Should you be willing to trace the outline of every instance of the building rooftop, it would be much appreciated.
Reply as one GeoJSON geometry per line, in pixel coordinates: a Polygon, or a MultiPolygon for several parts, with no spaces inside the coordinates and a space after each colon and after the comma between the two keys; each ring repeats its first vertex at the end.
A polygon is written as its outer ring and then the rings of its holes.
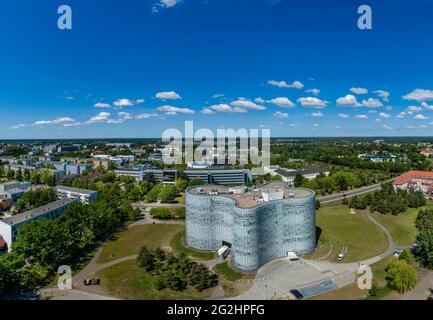
{"type": "Polygon", "coordinates": [[[58,185],[54,188],[58,191],[64,191],[76,193],[85,194],[90,195],[97,192],[98,191],[85,189],[71,187],[58,185]]]}
{"type": "Polygon", "coordinates": [[[297,170],[293,169],[280,168],[274,171],[278,174],[285,177],[293,177],[297,174],[299,173],[303,175],[308,174],[319,174],[324,173],[330,171],[328,170],[323,168],[317,167],[305,167],[305,168],[297,170]]]}
{"type": "Polygon", "coordinates": [[[291,188],[284,182],[279,181],[277,182],[271,182],[259,187],[245,188],[247,187],[228,187],[217,185],[209,185],[194,187],[187,190],[192,194],[207,196],[223,196],[235,200],[240,208],[252,208],[264,203],[263,196],[265,194],[273,194],[282,193],[283,199],[295,198],[294,199],[304,198],[315,194],[312,190],[300,188],[291,188]]]}
{"type": "Polygon", "coordinates": [[[423,171],[411,170],[402,175],[398,177],[394,180],[394,184],[397,185],[403,184],[415,178],[433,180],[433,172],[427,171],[423,171]]]}
{"type": "Polygon", "coordinates": [[[46,213],[62,207],[76,201],[75,199],[61,199],[43,206],[13,216],[4,219],[0,221],[9,225],[14,225],[19,224],[37,217],[46,213]]]}

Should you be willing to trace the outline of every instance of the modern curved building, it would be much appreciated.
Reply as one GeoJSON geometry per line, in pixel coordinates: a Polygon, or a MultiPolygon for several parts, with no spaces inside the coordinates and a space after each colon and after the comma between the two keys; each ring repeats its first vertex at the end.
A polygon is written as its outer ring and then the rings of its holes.
{"type": "Polygon", "coordinates": [[[205,186],[188,188],[186,194],[186,242],[190,247],[201,250],[217,250],[224,245],[231,247],[234,268],[245,271],[254,271],[271,260],[287,256],[289,252],[294,252],[300,256],[310,254],[316,247],[315,195],[314,191],[300,188],[289,188],[284,182],[273,182],[252,190],[244,187],[231,188],[220,186],[205,186]]]}

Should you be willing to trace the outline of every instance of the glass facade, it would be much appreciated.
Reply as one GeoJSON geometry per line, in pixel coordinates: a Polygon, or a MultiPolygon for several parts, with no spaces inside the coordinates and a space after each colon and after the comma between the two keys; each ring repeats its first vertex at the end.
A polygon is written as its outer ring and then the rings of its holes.
{"type": "Polygon", "coordinates": [[[312,190],[308,190],[308,197],[290,198],[266,202],[250,208],[239,208],[235,200],[221,195],[195,194],[188,191],[186,193],[186,241],[189,246],[201,250],[218,250],[222,245],[223,241],[232,244],[232,250],[234,267],[246,271],[254,271],[269,261],[286,256],[288,252],[294,252],[300,256],[310,254],[316,247],[315,194],[312,190]]]}

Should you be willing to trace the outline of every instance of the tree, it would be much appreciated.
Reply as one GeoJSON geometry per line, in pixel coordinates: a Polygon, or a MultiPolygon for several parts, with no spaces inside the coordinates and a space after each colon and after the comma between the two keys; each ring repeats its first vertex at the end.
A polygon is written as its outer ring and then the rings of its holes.
{"type": "Polygon", "coordinates": [[[155,259],[154,257],[148,249],[144,246],[145,247],[142,247],[139,254],[137,258],[138,265],[143,268],[148,272],[153,270],[155,266],[155,259]]]}
{"type": "Polygon", "coordinates": [[[178,191],[179,192],[184,192],[188,186],[188,181],[183,179],[177,179],[174,184],[178,191]]]}
{"type": "Polygon", "coordinates": [[[158,198],[160,192],[163,187],[163,185],[159,183],[160,184],[155,185],[147,194],[146,197],[146,201],[149,202],[155,202],[159,199],[158,198]]]}
{"type": "Polygon", "coordinates": [[[403,260],[407,262],[410,265],[412,262],[412,257],[409,251],[408,250],[404,250],[400,253],[399,260],[403,260]]]}
{"type": "Polygon", "coordinates": [[[197,179],[194,179],[189,182],[189,187],[197,186],[201,186],[207,184],[201,180],[197,179]]]}
{"type": "Polygon", "coordinates": [[[405,260],[401,259],[393,259],[388,265],[386,270],[387,274],[387,278],[389,287],[399,292],[399,293],[403,293],[415,287],[417,280],[417,274],[416,269],[409,265],[405,260]]]}
{"type": "Polygon", "coordinates": [[[161,203],[173,203],[175,200],[178,194],[177,188],[171,185],[166,185],[168,186],[163,187],[160,192],[158,196],[158,200],[159,199],[161,203]]]}
{"type": "Polygon", "coordinates": [[[301,187],[304,179],[302,174],[298,172],[299,173],[296,173],[294,180],[294,186],[297,187],[301,187]]]}

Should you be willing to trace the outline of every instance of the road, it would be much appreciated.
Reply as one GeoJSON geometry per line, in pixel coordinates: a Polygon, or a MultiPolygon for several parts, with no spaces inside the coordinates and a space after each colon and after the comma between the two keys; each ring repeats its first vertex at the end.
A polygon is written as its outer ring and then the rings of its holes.
{"type": "Polygon", "coordinates": [[[322,204],[335,201],[340,200],[344,198],[349,198],[366,193],[378,190],[381,188],[381,183],[377,184],[376,184],[359,188],[342,193],[327,196],[319,197],[318,198],[319,200],[322,204]]]}

